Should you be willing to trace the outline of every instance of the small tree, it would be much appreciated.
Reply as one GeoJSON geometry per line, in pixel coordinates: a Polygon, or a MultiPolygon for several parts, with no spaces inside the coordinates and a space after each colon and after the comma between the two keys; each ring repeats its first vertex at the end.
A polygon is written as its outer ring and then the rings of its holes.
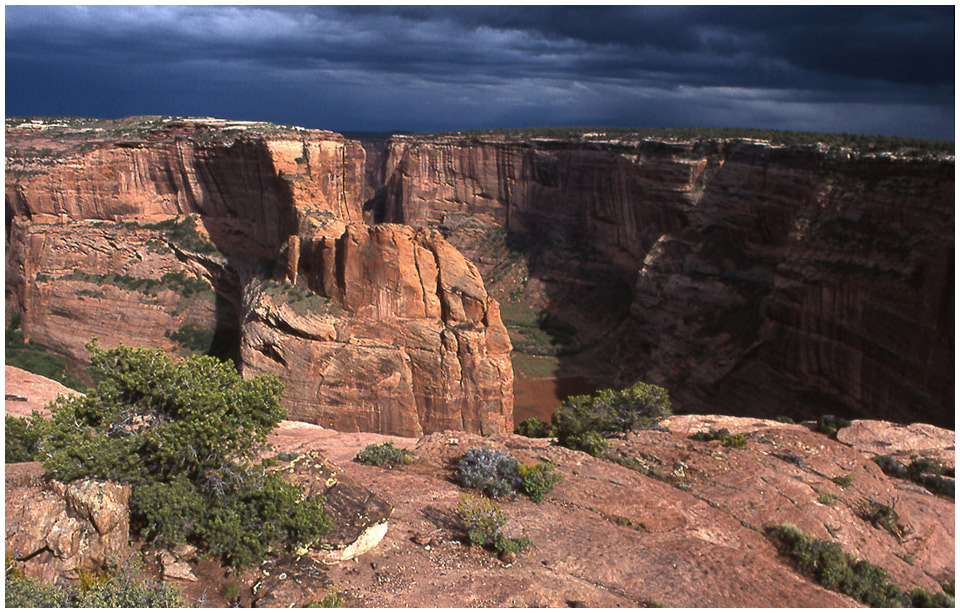
{"type": "Polygon", "coordinates": [[[631,387],[620,391],[610,389],[602,390],[593,395],[581,395],[568,398],[554,414],[552,420],[554,433],[560,445],[573,449],[580,449],[595,455],[601,454],[605,446],[597,444],[597,438],[625,433],[651,426],[672,414],[668,391],[660,387],[640,382],[631,387]]]}
{"type": "Polygon", "coordinates": [[[208,356],[191,356],[175,362],[158,349],[119,347],[108,351],[100,348],[95,339],[87,346],[98,383],[86,396],[61,397],[52,404],[52,419],[39,445],[46,471],[61,481],[90,477],[130,483],[133,487],[130,505],[132,522],[146,539],[170,546],[191,538],[237,567],[261,561],[270,549],[310,544],[332,525],[323,511],[323,499],[303,501],[301,490],[254,462],[266,445],[267,436],[286,414],[279,402],[283,384],[273,375],[244,380],[231,365],[208,356]]]}

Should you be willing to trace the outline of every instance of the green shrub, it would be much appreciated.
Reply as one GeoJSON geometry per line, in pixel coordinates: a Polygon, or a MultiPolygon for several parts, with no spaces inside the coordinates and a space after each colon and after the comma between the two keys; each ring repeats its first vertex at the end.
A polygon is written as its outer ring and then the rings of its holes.
{"type": "Polygon", "coordinates": [[[820,493],[818,497],[818,501],[822,504],[832,507],[836,504],[837,497],[831,494],[827,493],[820,493]]]}
{"type": "Polygon", "coordinates": [[[548,438],[552,436],[552,429],[550,425],[535,417],[531,417],[521,421],[515,429],[514,433],[520,435],[530,438],[548,438]]]}
{"type": "Polygon", "coordinates": [[[29,418],[5,415],[5,463],[12,463],[36,461],[42,461],[40,443],[45,434],[49,422],[37,411],[33,411],[29,418]]]}
{"type": "Polygon", "coordinates": [[[735,435],[731,434],[727,428],[722,428],[718,430],[712,428],[707,431],[701,431],[689,436],[690,439],[701,441],[710,441],[719,440],[723,446],[740,449],[744,449],[747,444],[747,436],[743,433],[739,433],[735,435]]]}
{"type": "Polygon", "coordinates": [[[501,554],[511,552],[516,553],[520,553],[533,546],[532,540],[527,537],[506,537],[500,533],[496,538],[493,545],[496,550],[501,554]]]}
{"type": "Polygon", "coordinates": [[[243,567],[261,562],[272,548],[291,550],[296,546],[313,543],[323,534],[333,528],[332,521],[324,512],[325,499],[316,497],[303,500],[300,488],[290,486],[277,471],[260,474],[254,468],[252,477],[241,485],[222,507],[208,510],[204,521],[197,528],[198,536],[207,543],[209,553],[220,556],[234,566],[243,567]]]}
{"type": "Polygon", "coordinates": [[[905,536],[911,532],[910,527],[900,521],[899,515],[896,511],[893,506],[887,505],[871,500],[861,499],[858,510],[861,517],[872,523],[875,527],[884,529],[901,540],[905,536]]]}
{"type": "Polygon", "coordinates": [[[891,455],[874,456],[874,460],[885,474],[899,478],[913,481],[936,493],[951,497],[955,497],[954,469],[945,465],[937,459],[924,457],[914,458],[908,466],[904,466],[898,459],[891,455]],[[951,477],[946,479],[944,475],[951,477]]]}
{"type": "Polygon", "coordinates": [[[169,219],[155,223],[141,226],[146,229],[161,230],[168,239],[177,244],[186,250],[204,254],[220,254],[216,246],[208,240],[200,235],[196,227],[196,221],[192,216],[187,216],[183,220],[169,219]]]}
{"type": "Polygon", "coordinates": [[[519,465],[518,470],[520,476],[522,480],[521,488],[530,498],[534,503],[538,504],[542,503],[546,495],[554,489],[555,485],[562,480],[561,475],[554,473],[554,465],[547,463],[541,462],[534,464],[525,464],[519,465]]]}
{"type": "Polygon", "coordinates": [[[779,525],[769,529],[769,533],[783,544],[786,552],[797,561],[802,570],[811,574],[826,588],[851,596],[862,603],[872,607],[927,606],[953,606],[953,598],[944,593],[931,595],[919,589],[906,594],[897,586],[890,582],[890,576],[886,569],[845,553],[839,544],[815,538],[790,525],[779,525]]]}
{"type": "Polygon", "coordinates": [[[81,570],[79,583],[64,587],[31,579],[16,573],[7,572],[5,586],[5,606],[10,608],[158,608],[185,607],[189,605],[176,585],[156,581],[148,577],[142,564],[133,555],[110,567],[109,572],[81,570]]]}
{"type": "Polygon", "coordinates": [[[484,498],[465,494],[458,501],[457,512],[465,527],[471,545],[482,547],[495,542],[501,530],[509,518],[494,501],[484,498]]]}
{"type": "Polygon", "coordinates": [[[842,488],[848,487],[852,484],[854,479],[852,474],[845,474],[833,478],[830,480],[842,488]]]}
{"type": "Polygon", "coordinates": [[[199,353],[204,353],[210,350],[215,334],[214,330],[203,330],[190,325],[186,325],[174,332],[166,331],[165,336],[183,347],[199,353]]]}
{"type": "Polygon", "coordinates": [[[408,449],[395,447],[393,443],[389,441],[379,445],[370,444],[357,454],[354,461],[362,464],[390,468],[402,465],[408,465],[414,462],[415,452],[408,449]]]}
{"type": "Polygon", "coordinates": [[[241,585],[239,581],[230,581],[223,585],[220,591],[221,596],[229,602],[234,602],[240,597],[241,589],[241,585]]]}
{"type": "Polygon", "coordinates": [[[611,449],[612,445],[602,435],[595,431],[590,430],[585,432],[578,436],[568,439],[571,444],[570,448],[582,451],[594,457],[602,457],[611,449]]]}
{"type": "Polygon", "coordinates": [[[306,606],[309,608],[339,608],[343,607],[344,599],[338,595],[338,591],[334,588],[319,601],[315,601],[306,606]]]}
{"type": "Polygon", "coordinates": [[[850,427],[851,423],[849,420],[832,415],[822,415],[817,423],[817,430],[822,433],[826,434],[828,436],[835,437],[839,430],[846,427],[850,427]]]}
{"type": "Polygon", "coordinates": [[[283,385],[272,375],[243,380],[232,365],[207,356],[191,356],[175,362],[159,350],[121,347],[104,351],[94,342],[88,345],[99,384],[83,397],[60,398],[52,404],[52,419],[41,441],[45,452],[44,466],[48,474],[62,481],[91,477],[129,483],[134,487],[130,501],[131,524],[149,541],[168,547],[190,540],[203,544],[209,552],[238,567],[261,561],[271,550],[308,545],[332,525],[320,499],[301,500],[302,491],[255,463],[266,444],[267,436],[285,415],[279,400],[283,385]]]}
{"type": "Polygon", "coordinates": [[[316,293],[309,289],[286,282],[266,281],[263,285],[263,293],[278,301],[286,303],[298,316],[307,316],[307,314],[340,316],[343,312],[337,303],[329,298],[316,293]]]}
{"type": "Polygon", "coordinates": [[[517,459],[509,453],[484,447],[469,449],[458,464],[458,481],[464,486],[478,489],[489,496],[496,498],[508,495],[517,491],[522,485],[517,459]]]}
{"type": "Polygon", "coordinates": [[[553,430],[559,444],[567,448],[585,451],[598,458],[609,447],[602,437],[625,433],[652,426],[671,414],[671,405],[667,390],[640,382],[629,388],[619,391],[608,389],[599,391],[593,395],[581,395],[568,398],[552,417],[553,430]]]}
{"type": "Polygon", "coordinates": [[[82,297],[88,297],[97,299],[101,299],[105,297],[105,294],[99,290],[94,290],[86,288],[77,291],[77,296],[82,297]]]}
{"type": "Polygon", "coordinates": [[[946,465],[935,458],[923,457],[919,457],[913,459],[907,469],[907,471],[911,478],[917,479],[920,475],[925,474],[942,475],[950,477],[955,477],[955,472],[954,468],[946,465]]]}

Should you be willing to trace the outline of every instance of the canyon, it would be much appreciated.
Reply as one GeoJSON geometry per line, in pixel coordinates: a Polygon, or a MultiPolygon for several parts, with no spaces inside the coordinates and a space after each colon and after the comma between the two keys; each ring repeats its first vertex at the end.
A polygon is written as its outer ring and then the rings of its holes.
{"type": "Polygon", "coordinates": [[[287,383],[285,402],[291,418],[337,429],[414,436],[450,429],[487,434],[513,431],[515,389],[533,382],[544,388],[587,390],[645,381],[667,387],[678,412],[810,418],[824,413],[953,427],[954,165],[952,155],[893,155],[814,145],[782,145],[738,139],[636,138],[591,134],[568,138],[512,137],[503,134],[414,136],[353,140],[331,132],[215,119],[135,118],[124,120],[8,120],[6,133],[7,311],[19,313],[24,339],[82,365],[87,341],[161,346],[173,352],[202,351],[233,359],[244,374],[274,373],[287,383]]]}
{"type": "Polygon", "coordinates": [[[441,228],[448,240],[476,263],[505,316],[508,328],[522,328],[524,308],[535,310],[552,346],[529,353],[554,356],[554,376],[561,381],[588,379],[597,387],[622,387],[641,379],[666,387],[681,412],[814,418],[825,413],[903,421],[923,421],[954,427],[954,166],[952,155],[895,155],[816,145],[778,145],[765,142],[611,137],[597,132],[569,140],[506,134],[399,136],[388,142],[383,191],[366,205],[372,219],[441,228]]]}
{"type": "MultiPolygon", "coordinates": [[[[143,117],[120,120],[8,119],[6,129],[6,342],[54,354],[82,377],[89,343],[156,346],[176,355],[203,353],[233,361],[243,376],[275,375],[283,381],[287,419],[270,435],[272,465],[311,494],[323,494],[337,529],[315,548],[275,555],[263,565],[236,572],[192,546],[161,551],[130,534],[122,508],[131,492],[114,483],[51,481],[37,462],[7,465],[7,530],[14,565],[35,578],[75,579],[81,564],[116,555],[142,554],[149,574],[172,582],[200,606],[308,606],[337,589],[346,606],[630,606],[858,606],[856,599],[825,587],[790,558],[776,528],[787,523],[881,567],[902,590],[952,591],[955,571],[953,286],[953,154],[873,152],[823,145],[585,132],[561,137],[509,133],[350,137],[324,131],[210,118],[143,117]],[[652,427],[609,439],[602,458],[512,432],[524,416],[547,418],[563,397],[639,380],[667,387],[676,413],[652,427]],[[455,474],[458,460],[478,446],[510,453],[523,463],[548,462],[561,478],[540,504],[520,494],[501,498],[505,535],[534,543],[511,558],[469,544],[458,504],[467,492],[455,474]],[[366,446],[386,441],[415,452],[412,462],[389,469],[353,461],[366,446]],[[829,412],[854,421],[827,434],[814,419],[829,412]],[[877,521],[875,509],[888,509],[894,523],[877,521]],[[729,438],[705,436],[722,428],[729,438]]],[[[72,389],[7,364],[6,414],[25,416],[72,389]]]]}
{"type": "Polygon", "coordinates": [[[155,120],[8,125],[6,308],[19,315],[24,340],[81,364],[86,356],[85,344],[95,335],[104,344],[159,346],[174,352],[199,351],[234,359],[245,376],[275,373],[286,383],[285,402],[291,418],[348,431],[361,430],[413,436],[448,427],[489,434],[512,429],[512,375],[509,338],[476,268],[436,232],[394,225],[367,226],[362,220],[363,151],[359,144],[332,133],[220,120],[155,120]]]}

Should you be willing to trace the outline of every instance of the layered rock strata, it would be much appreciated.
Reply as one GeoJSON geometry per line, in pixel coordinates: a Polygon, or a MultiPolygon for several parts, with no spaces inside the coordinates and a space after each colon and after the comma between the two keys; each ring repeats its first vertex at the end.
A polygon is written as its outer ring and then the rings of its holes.
{"type": "Polygon", "coordinates": [[[114,221],[193,214],[199,214],[219,249],[228,252],[236,250],[271,257],[289,234],[295,232],[300,214],[313,212],[350,221],[360,220],[364,154],[359,144],[334,133],[250,122],[134,118],[120,121],[68,120],[58,123],[23,122],[6,126],[6,208],[8,218],[50,215],[65,219],[93,219],[114,221]]]}
{"type": "Polygon", "coordinates": [[[387,148],[388,187],[372,205],[377,220],[437,226],[482,269],[491,292],[505,301],[508,294],[575,327],[577,340],[569,348],[582,354],[561,359],[558,374],[590,375],[604,384],[623,384],[640,378],[668,386],[681,410],[814,414],[841,412],[879,418],[953,425],[954,166],[952,157],[869,156],[817,147],[779,147],[747,142],[561,141],[541,139],[395,137],[387,148]]]}
{"type": "Polygon", "coordinates": [[[165,238],[159,230],[134,222],[50,221],[18,217],[13,219],[6,264],[8,308],[15,307],[20,311],[24,339],[80,363],[89,355],[84,345],[96,335],[105,347],[119,344],[157,346],[170,351],[209,350],[216,340],[235,336],[239,331],[235,306],[215,293],[214,285],[227,261],[223,256],[186,251],[176,242],[165,238]],[[195,339],[184,336],[192,331],[195,339]]]}
{"type": "Polygon", "coordinates": [[[30,122],[7,125],[7,305],[20,314],[24,340],[82,363],[87,356],[84,344],[97,335],[103,345],[150,345],[181,352],[205,352],[234,359],[246,377],[271,372],[284,380],[290,417],[340,429],[414,435],[450,427],[485,433],[512,429],[512,375],[509,340],[476,268],[439,235],[396,226],[367,227],[360,219],[364,152],[359,144],[331,133],[221,120],[140,119],[119,121],[69,120],[55,125],[30,122]]]}

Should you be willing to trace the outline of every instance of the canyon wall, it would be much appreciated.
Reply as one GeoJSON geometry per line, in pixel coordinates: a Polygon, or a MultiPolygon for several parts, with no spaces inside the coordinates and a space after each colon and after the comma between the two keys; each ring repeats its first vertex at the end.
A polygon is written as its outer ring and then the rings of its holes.
{"type": "Polygon", "coordinates": [[[118,344],[160,346],[176,353],[203,352],[234,359],[245,376],[274,373],[286,383],[285,402],[291,418],[348,431],[371,431],[412,436],[452,427],[484,434],[512,429],[512,375],[509,339],[476,268],[438,234],[396,226],[369,227],[362,222],[364,154],[360,144],[333,133],[245,122],[135,118],[116,121],[82,120],[8,122],[6,193],[7,229],[6,293],[8,314],[18,312],[25,341],[81,363],[86,359],[85,343],[95,334],[106,347],[118,344]]]}
{"type": "Polygon", "coordinates": [[[481,269],[490,292],[501,300],[504,311],[527,306],[562,322],[568,331],[555,376],[586,376],[605,386],[642,379],[667,386],[681,411],[806,416],[834,413],[953,425],[954,166],[952,157],[872,155],[813,146],[776,147],[761,143],[712,141],[699,142],[554,140],[490,137],[396,137],[387,146],[387,189],[368,206],[376,220],[437,227],[481,269]]]}

